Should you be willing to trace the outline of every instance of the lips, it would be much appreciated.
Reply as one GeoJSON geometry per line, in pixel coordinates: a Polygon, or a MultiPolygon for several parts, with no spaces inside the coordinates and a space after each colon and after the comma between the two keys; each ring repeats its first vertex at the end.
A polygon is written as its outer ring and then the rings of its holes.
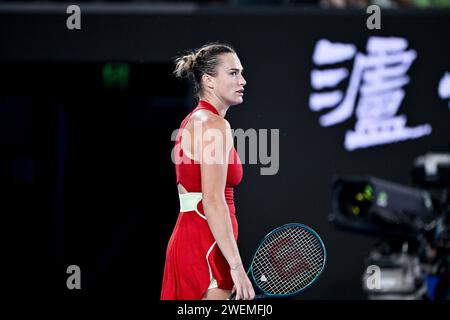
{"type": "Polygon", "coordinates": [[[238,93],[243,95],[244,89],[236,91],[238,93]]]}

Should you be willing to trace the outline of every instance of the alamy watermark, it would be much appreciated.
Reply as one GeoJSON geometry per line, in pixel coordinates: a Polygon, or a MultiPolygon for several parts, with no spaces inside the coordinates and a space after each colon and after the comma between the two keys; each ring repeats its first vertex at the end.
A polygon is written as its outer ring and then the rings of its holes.
{"type": "Polygon", "coordinates": [[[81,289],[81,270],[79,266],[77,265],[71,265],[67,267],[66,273],[71,275],[67,278],[66,283],[66,285],[69,290],[77,289],[81,289]]]}
{"type": "Polygon", "coordinates": [[[381,270],[379,266],[375,265],[371,265],[367,267],[366,272],[366,288],[370,290],[380,290],[381,288],[381,270]]]}
{"type": "Polygon", "coordinates": [[[238,161],[237,158],[231,157],[229,151],[230,151],[234,141],[236,141],[237,148],[236,149],[242,164],[260,164],[265,166],[260,169],[260,175],[276,175],[279,169],[279,129],[261,129],[257,130],[252,128],[247,130],[239,129],[228,129],[222,130],[214,128],[203,128],[202,121],[195,121],[193,135],[188,129],[178,129],[173,131],[171,140],[176,141],[181,135],[183,142],[183,147],[180,143],[176,143],[172,151],[172,160],[174,164],[191,164],[195,162],[206,164],[233,164],[238,161]],[[182,150],[185,155],[180,155],[182,150]]]}
{"type": "Polygon", "coordinates": [[[66,13],[71,15],[66,19],[66,25],[69,30],[80,30],[81,28],[81,10],[79,6],[77,5],[71,5],[67,7],[66,12],[66,13]]]}
{"type": "Polygon", "coordinates": [[[366,25],[369,30],[377,29],[381,29],[381,8],[377,5],[371,5],[367,7],[366,12],[368,14],[372,14],[367,18],[366,22],[366,25]]]}

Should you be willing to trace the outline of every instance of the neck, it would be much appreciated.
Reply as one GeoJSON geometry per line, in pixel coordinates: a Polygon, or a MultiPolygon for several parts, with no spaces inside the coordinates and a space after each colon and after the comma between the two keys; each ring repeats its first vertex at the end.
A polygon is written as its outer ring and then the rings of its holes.
{"type": "Polygon", "coordinates": [[[209,103],[216,108],[220,116],[224,118],[228,109],[230,106],[226,104],[216,96],[212,95],[204,94],[206,95],[201,96],[200,99],[205,101],[209,103]]]}

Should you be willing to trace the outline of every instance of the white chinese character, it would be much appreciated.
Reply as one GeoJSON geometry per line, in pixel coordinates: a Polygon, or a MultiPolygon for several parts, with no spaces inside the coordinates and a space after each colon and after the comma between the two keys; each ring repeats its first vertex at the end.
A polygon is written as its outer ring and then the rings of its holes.
{"type": "MultiPolygon", "coordinates": [[[[406,74],[417,55],[414,50],[407,50],[408,43],[405,39],[392,37],[369,37],[366,50],[368,54],[358,53],[352,44],[332,43],[326,40],[321,40],[317,43],[312,60],[318,65],[335,64],[350,59],[355,58],[345,94],[338,90],[311,93],[310,99],[310,109],[316,111],[328,108],[335,108],[320,117],[319,121],[322,126],[326,127],[343,122],[352,116],[356,106],[356,117],[355,130],[347,131],[344,146],[349,150],[417,138],[431,133],[431,127],[428,123],[411,128],[406,126],[406,115],[396,115],[406,92],[401,88],[409,82],[409,78],[406,74]]],[[[313,88],[317,90],[335,87],[349,75],[346,68],[332,68],[324,70],[313,70],[311,74],[311,83],[313,88]]]]}
{"type": "MultiPolygon", "coordinates": [[[[438,89],[438,93],[441,99],[449,99],[450,97],[450,73],[448,72],[447,71],[440,81],[438,89]]],[[[450,99],[449,101],[449,109],[450,107],[450,99]]]]}

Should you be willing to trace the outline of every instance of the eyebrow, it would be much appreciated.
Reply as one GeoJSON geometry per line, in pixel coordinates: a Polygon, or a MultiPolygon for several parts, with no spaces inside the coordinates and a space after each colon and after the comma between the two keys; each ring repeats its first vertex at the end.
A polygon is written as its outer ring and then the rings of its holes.
{"type": "Polygon", "coordinates": [[[245,69],[232,68],[228,70],[231,71],[239,71],[243,72],[244,70],[245,69]]]}

